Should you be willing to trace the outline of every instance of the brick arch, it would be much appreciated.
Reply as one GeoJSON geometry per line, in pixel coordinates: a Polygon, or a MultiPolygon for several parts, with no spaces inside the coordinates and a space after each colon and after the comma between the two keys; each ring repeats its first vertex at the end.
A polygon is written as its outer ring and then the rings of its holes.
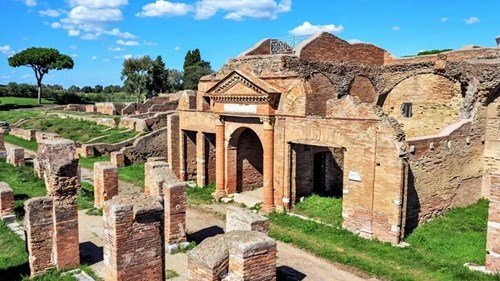
{"type": "Polygon", "coordinates": [[[326,104],[329,99],[337,97],[336,90],[333,83],[325,74],[317,72],[312,74],[307,80],[311,90],[306,94],[306,98],[305,115],[308,116],[314,115],[317,116],[326,116],[327,109],[326,104]]]}
{"type": "Polygon", "coordinates": [[[359,98],[361,102],[366,103],[376,103],[378,96],[374,86],[370,79],[367,76],[359,75],[354,77],[351,82],[349,89],[349,94],[359,98]]]}

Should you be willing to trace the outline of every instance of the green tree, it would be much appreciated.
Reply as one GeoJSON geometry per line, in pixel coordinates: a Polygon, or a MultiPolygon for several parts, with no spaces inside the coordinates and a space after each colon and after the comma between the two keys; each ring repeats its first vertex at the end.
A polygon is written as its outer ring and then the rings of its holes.
{"type": "Polygon", "coordinates": [[[11,67],[27,66],[32,68],[36,75],[38,90],[38,103],[41,104],[42,86],[42,80],[45,74],[48,74],[50,70],[72,69],[74,65],[72,58],[68,55],[62,54],[57,50],[52,48],[45,48],[31,47],[16,54],[8,58],[8,62],[11,67]]]}
{"type": "Polygon", "coordinates": [[[103,86],[98,84],[94,86],[93,92],[96,93],[101,93],[103,90],[103,86]]]}
{"type": "Polygon", "coordinates": [[[168,80],[168,91],[172,93],[179,91],[183,89],[183,73],[178,70],[174,69],[169,69],[168,80]]]}
{"type": "Polygon", "coordinates": [[[185,59],[183,67],[184,72],[183,73],[183,88],[188,89],[197,90],[198,84],[201,77],[212,73],[212,68],[211,70],[210,62],[205,61],[201,59],[201,55],[199,49],[196,49],[192,51],[191,50],[186,53],[185,59]]]}
{"type": "Polygon", "coordinates": [[[168,69],[166,69],[165,64],[161,56],[157,56],[157,57],[152,63],[151,68],[149,74],[149,81],[147,87],[148,93],[153,96],[155,96],[168,90],[168,69]]]}
{"type": "Polygon", "coordinates": [[[145,56],[140,58],[130,58],[125,60],[123,64],[123,68],[121,74],[121,78],[124,83],[124,87],[126,92],[130,94],[135,93],[137,102],[141,102],[141,96],[142,92],[146,91],[148,84],[150,80],[150,74],[153,63],[149,56],[145,56]]]}

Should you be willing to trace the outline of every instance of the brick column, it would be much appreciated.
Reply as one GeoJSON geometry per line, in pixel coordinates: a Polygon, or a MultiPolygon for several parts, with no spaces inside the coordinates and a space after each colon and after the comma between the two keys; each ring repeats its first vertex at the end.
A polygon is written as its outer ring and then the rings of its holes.
{"type": "Polygon", "coordinates": [[[97,208],[103,208],[104,202],[111,199],[118,194],[118,167],[109,162],[95,162],[94,165],[93,177],[94,179],[94,206],[97,208]]]}
{"type": "Polygon", "coordinates": [[[500,174],[492,174],[490,177],[491,184],[490,191],[490,198],[487,233],[487,245],[486,266],[486,270],[498,273],[500,272],[500,174]]]}
{"type": "Polygon", "coordinates": [[[196,137],[196,148],[197,156],[196,154],[197,166],[197,184],[200,188],[206,185],[206,161],[205,157],[206,143],[204,133],[200,131],[198,131],[196,137]]]}
{"type": "Polygon", "coordinates": [[[8,148],[7,151],[7,157],[6,162],[12,165],[17,166],[24,166],[24,149],[22,148],[8,148]]]}
{"type": "Polygon", "coordinates": [[[3,220],[4,215],[5,216],[13,215],[14,211],[14,193],[12,189],[8,184],[4,182],[0,182],[0,216],[3,220]]]}
{"type": "Polygon", "coordinates": [[[166,253],[174,253],[180,248],[184,247],[187,241],[185,227],[186,229],[186,185],[183,183],[174,183],[165,187],[164,192],[164,201],[165,217],[164,221],[165,227],[165,235],[166,253]]]}
{"type": "Polygon", "coordinates": [[[125,165],[125,159],[124,154],[123,152],[115,151],[110,153],[110,162],[118,167],[124,167],[125,165]]]}
{"type": "Polygon", "coordinates": [[[144,193],[149,196],[163,196],[163,186],[167,180],[166,175],[171,172],[169,166],[164,157],[152,157],[147,159],[145,166],[144,172],[145,176],[144,181],[144,193]]]}
{"type": "Polygon", "coordinates": [[[274,120],[270,119],[264,119],[263,122],[264,129],[263,140],[263,150],[264,154],[263,161],[263,190],[264,194],[263,205],[263,211],[269,212],[273,210],[274,206],[274,200],[273,177],[274,145],[274,120]]]}
{"type": "Polygon", "coordinates": [[[225,195],[225,140],[224,142],[225,136],[225,129],[224,120],[220,116],[216,121],[216,187],[215,198],[219,198],[225,195]]]}
{"type": "Polygon", "coordinates": [[[6,156],[6,152],[4,143],[4,139],[3,130],[2,132],[0,128],[0,158],[5,158],[6,156]]]}

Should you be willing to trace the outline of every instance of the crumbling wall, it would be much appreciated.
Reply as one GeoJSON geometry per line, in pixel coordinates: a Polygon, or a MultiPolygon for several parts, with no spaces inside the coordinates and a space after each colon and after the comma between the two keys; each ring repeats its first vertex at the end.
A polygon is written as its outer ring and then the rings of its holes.
{"type": "Polygon", "coordinates": [[[3,131],[0,130],[0,158],[5,158],[6,156],[6,152],[4,140],[4,136],[3,131]]]}
{"type": "Polygon", "coordinates": [[[29,141],[34,141],[36,138],[35,134],[36,130],[32,129],[28,129],[12,128],[9,133],[9,135],[10,135],[29,141]]]}
{"type": "Polygon", "coordinates": [[[120,281],[128,280],[133,281],[143,280],[146,281],[161,281],[165,280],[165,257],[163,235],[163,208],[159,202],[144,195],[136,194],[117,195],[105,203],[104,210],[104,280],[109,281],[115,280],[120,281]]]}
{"type": "Polygon", "coordinates": [[[126,165],[131,164],[139,162],[144,161],[148,158],[153,157],[167,157],[167,146],[165,145],[165,141],[167,138],[168,132],[168,128],[162,128],[151,133],[135,139],[134,143],[130,146],[125,147],[119,150],[124,154],[126,165]]]}
{"type": "Polygon", "coordinates": [[[267,281],[276,280],[276,242],[263,233],[252,231],[233,231],[228,233],[205,239],[200,245],[188,253],[188,280],[192,281],[205,280],[215,281],[230,280],[250,280],[267,281]]]}
{"type": "Polygon", "coordinates": [[[2,217],[7,216],[13,215],[14,211],[14,193],[12,189],[6,182],[1,182],[0,180],[0,218],[4,218],[2,217]]]}
{"type": "Polygon", "coordinates": [[[269,223],[267,218],[259,214],[253,212],[249,210],[233,206],[228,206],[226,214],[226,225],[225,232],[238,231],[238,230],[249,231],[257,231],[262,233],[267,234],[269,229],[269,223]]]}

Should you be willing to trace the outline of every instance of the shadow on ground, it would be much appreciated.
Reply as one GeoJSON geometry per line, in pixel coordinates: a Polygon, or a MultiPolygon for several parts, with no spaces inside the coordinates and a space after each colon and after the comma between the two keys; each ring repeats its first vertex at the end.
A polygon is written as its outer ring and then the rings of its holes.
{"type": "Polygon", "coordinates": [[[81,243],[80,244],[80,252],[81,264],[92,265],[97,263],[103,261],[103,247],[100,247],[89,241],[81,243]]]}
{"type": "Polygon", "coordinates": [[[216,226],[210,226],[212,227],[205,228],[187,235],[188,241],[192,241],[196,242],[197,245],[207,238],[215,236],[219,234],[223,234],[224,230],[220,227],[216,226]]]}
{"type": "Polygon", "coordinates": [[[0,280],[5,281],[15,281],[22,280],[23,275],[24,276],[28,276],[30,275],[30,271],[28,262],[25,263],[14,267],[12,267],[2,270],[0,270],[0,280]]]}
{"type": "Polygon", "coordinates": [[[286,266],[281,266],[277,267],[277,281],[299,281],[304,280],[307,275],[290,267],[286,266]]]}

